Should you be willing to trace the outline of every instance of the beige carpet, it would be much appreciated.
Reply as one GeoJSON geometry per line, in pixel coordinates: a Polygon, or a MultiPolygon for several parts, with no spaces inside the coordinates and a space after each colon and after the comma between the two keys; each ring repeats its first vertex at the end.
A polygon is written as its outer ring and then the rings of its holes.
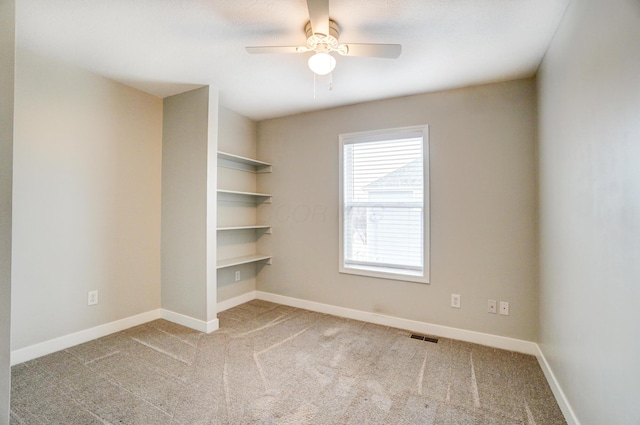
{"type": "Polygon", "coordinates": [[[260,301],[254,301],[219,314],[221,330],[207,335],[161,320],[156,321],[12,367],[11,424],[427,424],[555,425],[566,424],[535,357],[447,339],[434,343],[411,339],[409,332],[335,317],[260,301]]]}

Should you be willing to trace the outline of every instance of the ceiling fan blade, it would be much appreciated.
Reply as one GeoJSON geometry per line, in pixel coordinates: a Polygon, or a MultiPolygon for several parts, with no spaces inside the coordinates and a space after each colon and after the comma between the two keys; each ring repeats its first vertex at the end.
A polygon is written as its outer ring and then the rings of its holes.
{"type": "Polygon", "coordinates": [[[249,47],[245,47],[246,51],[251,54],[262,54],[283,53],[299,53],[298,46],[251,46],[249,47]]]}
{"type": "Polygon", "coordinates": [[[307,0],[307,4],[308,8],[312,31],[314,34],[321,33],[319,34],[329,35],[329,0],[307,0]]]}
{"type": "Polygon", "coordinates": [[[401,55],[402,47],[400,44],[374,44],[352,43],[346,43],[347,51],[344,55],[349,56],[363,56],[389,58],[397,58],[401,55]]]}

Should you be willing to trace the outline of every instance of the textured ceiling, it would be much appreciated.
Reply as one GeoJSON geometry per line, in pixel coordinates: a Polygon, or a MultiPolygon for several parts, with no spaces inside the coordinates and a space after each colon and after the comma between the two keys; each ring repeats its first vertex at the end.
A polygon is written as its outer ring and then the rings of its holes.
{"type": "Polygon", "coordinates": [[[206,84],[218,88],[223,106],[256,120],[366,101],[526,77],[534,75],[556,29],[569,0],[330,0],[330,15],[341,27],[340,42],[402,44],[403,50],[399,59],[387,59],[337,56],[337,66],[333,73],[333,90],[328,91],[326,79],[319,80],[314,99],[314,77],[305,64],[310,54],[266,55],[249,55],[243,47],[263,45],[304,45],[306,40],[303,29],[308,17],[306,0],[19,0],[17,4],[17,38],[19,46],[58,59],[162,97],[206,84]]]}

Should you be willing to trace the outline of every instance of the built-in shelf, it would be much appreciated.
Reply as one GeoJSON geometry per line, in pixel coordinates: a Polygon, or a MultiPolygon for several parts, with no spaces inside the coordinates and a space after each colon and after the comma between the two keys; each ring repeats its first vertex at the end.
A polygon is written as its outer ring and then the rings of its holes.
{"type": "Polygon", "coordinates": [[[217,269],[252,263],[259,262],[263,262],[267,264],[271,264],[271,256],[255,254],[255,255],[244,256],[221,260],[217,260],[217,269]]]}
{"type": "Polygon", "coordinates": [[[247,192],[239,191],[225,190],[219,189],[218,192],[219,193],[237,195],[249,196],[262,197],[270,197],[273,195],[261,193],[247,192]]]}
{"type": "Polygon", "coordinates": [[[224,190],[220,189],[217,191],[219,195],[230,195],[229,199],[235,197],[248,197],[252,198],[258,202],[269,203],[272,196],[273,195],[261,193],[247,192],[240,191],[224,190]]]}
{"type": "Polygon", "coordinates": [[[217,231],[225,231],[246,230],[264,230],[266,234],[267,233],[271,233],[271,226],[265,225],[250,225],[248,226],[231,226],[219,227],[218,226],[217,231]]]}
{"type": "Polygon", "coordinates": [[[238,169],[245,171],[249,171],[259,173],[268,173],[272,171],[272,164],[265,162],[245,157],[224,152],[218,151],[218,159],[223,160],[223,161],[218,163],[219,166],[226,166],[230,168],[239,168],[235,166],[231,166],[231,164],[240,164],[246,166],[238,169]]]}

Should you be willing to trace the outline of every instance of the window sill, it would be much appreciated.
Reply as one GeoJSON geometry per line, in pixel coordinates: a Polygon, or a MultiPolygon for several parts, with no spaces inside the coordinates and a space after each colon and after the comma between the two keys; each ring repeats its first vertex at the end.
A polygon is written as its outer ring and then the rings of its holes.
{"type": "Polygon", "coordinates": [[[341,266],[338,272],[345,274],[349,274],[383,279],[396,280],[418,283],[429,284],[429,276],[424,276],[422,271],[415,271],[407,270],[402,273],[398,273],[396,269],[380,267],[360,266],[341,266]]]}

